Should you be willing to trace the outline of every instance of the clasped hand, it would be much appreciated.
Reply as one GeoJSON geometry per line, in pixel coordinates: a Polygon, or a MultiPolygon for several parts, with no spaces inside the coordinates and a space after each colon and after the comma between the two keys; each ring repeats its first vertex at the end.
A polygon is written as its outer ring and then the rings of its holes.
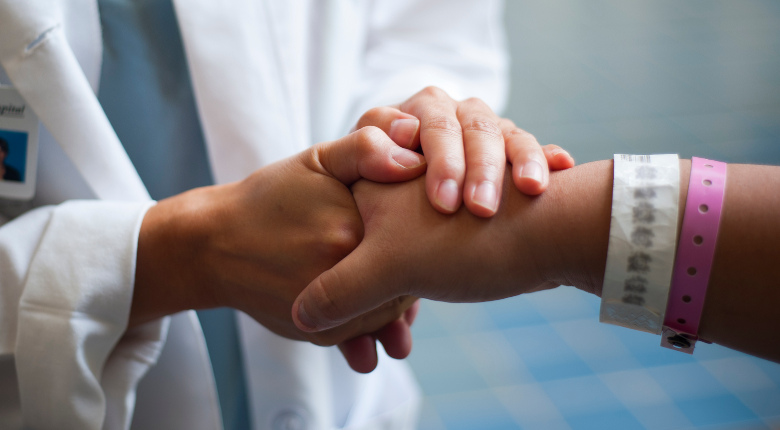
{"type": "MultiPolygon", "coordinates": [[[[441,214],[455,213],[463,202],[473,216],[490,217],[498,211],[507,159],[511,162],[513,183],[526,194],[539,194],[546,188],[550,170],[572,167],[572,157],[553,144],[542,148],[531,135],[495,115],[484,103],[474,98],[458,103],[436,87],[423,90],[399,106],[371,109],[358,122],[356,131],[339,140],[318,144],[303,153],[258,170],[242,182],[196,189],[160,202],[145,215],[139,238],[136,283],[131,314],[131,326],[181,310],[227,306],[242,310],[279,335],[322,345],[338,344],[352,368],[365,373],[376,367],[375,339],[380,341],[390,356],[403,359],[411,350],[410,326],[416,313],[416,298],[400,294],[323,331],[302,330],[294,324],[290,309],[300,292],[324,272],[334,277],[333,266],[355,260],[353,251],[372,246],[382,247],[381,240],[362,243],[365,221],[374,215],[360,211],[349,187],[361,178],[383,183],[410,181],[426,172],[424,187],[430,203],[441,214]],[[421,148],[424,156],[413,150],[421,148]]],[[[416,213],[400,212],[390,207],[380,208],[400,222],[416,213]]],[[[387,265],[370,259],[359,264],[387,265]]]]}

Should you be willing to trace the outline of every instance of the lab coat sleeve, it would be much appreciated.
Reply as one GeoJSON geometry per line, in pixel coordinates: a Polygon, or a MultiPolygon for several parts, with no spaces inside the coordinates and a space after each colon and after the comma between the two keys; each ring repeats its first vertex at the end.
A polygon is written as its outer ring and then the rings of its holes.
{"type": "Polygon", "coordinates": [[[372,107],[398,104],[427,86],[438,86],[458,101],[472,96],[481,98],[498,113],[505,105],[508,88],[508,60],[503,25],[503,3],[498,0],[376,0],[367,10],[369,26],[361,81],[353,114],[355,120],[372,107]]]}
{"type": "Polygon", "coordinates": [[[137,238],[143,216],[153,202],[130,203],[89,200],[67,202],[35,209],[3,225],[0,230],[0,357],[14,361],[22,417],[0,416],[0,428],[14,428],[8,424],[19,423],[28,428],[124,429],[129,427],[136,384],[158,356],[164,340],[167,321],[161,320],[126,332],[133,292],[137,238]]]}

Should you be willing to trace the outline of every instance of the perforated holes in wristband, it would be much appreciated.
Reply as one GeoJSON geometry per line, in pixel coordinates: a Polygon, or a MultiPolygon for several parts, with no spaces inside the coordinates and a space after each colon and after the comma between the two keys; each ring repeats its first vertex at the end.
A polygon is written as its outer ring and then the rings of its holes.
{"type": "Polygon", "coordinates": [[[691,354],[695,347],[715,250],[724,197],[726,178],[726,163],[693,157],[688,192],[683,221],[664,323],[661,345],[666,347],[691,354]]]}

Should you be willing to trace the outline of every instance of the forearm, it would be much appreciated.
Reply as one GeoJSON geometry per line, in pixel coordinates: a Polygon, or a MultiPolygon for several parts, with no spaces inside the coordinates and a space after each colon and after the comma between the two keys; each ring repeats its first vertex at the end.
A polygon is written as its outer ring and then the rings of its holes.
{"type": "MultiPolygon", "coordinates": [[[[309,285],[298,301],[307,311],[307,322],[298,327],[317,330],[333,327],[391,299],[406,294],[448,302],[477,302],[494,300],[562,285],[570,285],[600,296],[606,263],[611,219],[613,161],[599,161],[552,173],[547,191],[536,197],[527,196],[513,188],[508,173],[504,179],[504,194],[497,214],[489,219],[475,217],[463,209],[452,215],[439,214],[430,208],[425,198],[422,180],[391,186],[360,182],[352,188],[365,225],[365,237],[355,252],[309,285]]],[[[780,318],[775,317],[774,308],[780,304],[780,263],[780,220],[780,197],[773,194],[780,188],[780,168],[731,165],[728,171],[725,204],[710,283],[699,334],[705,339],[780,362],[780,344],[769,340],[780,328],[780,318]]],[[[680,207],[685,207],[691,162],[683,159],[680,163],[680,207]]],[[[679,222],[685,212],[679,210],[679,222]]]]}
{"type": "Polygon", "coordinates": [[[606,260],[610,222],[612,195],[612,161],[598,161],[577,166],[568,170],[551,173],[550,184],[547,192],[537,198],[540,200],[539,219],[532,223],[523,222],[529,225],[544,226],[542,236],[544,241],[552,245],[551,251],[554,258],[546,259],[547,267],[543,270],[550,275],[550,280],[561,285],[569,285],[600,296],[606,260]]]}
{"type": "MultiPolygon", "coordinates": [[[[724,205],[715,255],[699,333],[702,338],[739,350],[776,361],[780,361],[780,344],[771,341],[771,334],[780,332],[780,318],[776,317],[775,309],[780,303],[780,267],[777,263],[780,256],[780,220],[780,197],[775,193],[780,187],[780,168],[767,166],[729,165],[724,205]]],[[[611,161],[598,161],[553,174],[548,192],[539,199],[548,199],[543,205],[543,212],[553,220],[546,232],[558,246],[551,255],[565,256],[566,264],[549,261],[554,282],[575,286],[585,291],[600,295],[606,261],[611,209],[613,165],[611,161]]],[[[682,222],[690,173],[690,160],[680,160],[680,226],[682,222]]]]}
{"type": "Polygon", "coordinates": [[[728,169],[724,204],[715,255],[701,323],[700,335],[704,339],[771,360],[780,361],[780,343],[775,339],[780,330],[780,319],[777,308],[780,304],[780,195],[780,166],[729,165],[728,169]]]}

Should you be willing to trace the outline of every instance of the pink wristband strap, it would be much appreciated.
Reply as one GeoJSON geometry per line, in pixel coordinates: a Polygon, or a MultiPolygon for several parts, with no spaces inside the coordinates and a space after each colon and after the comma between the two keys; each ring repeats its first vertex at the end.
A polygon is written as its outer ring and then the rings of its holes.
{"type": "Polygon", "coordinates": [[[693,157],[686,204],[664,322],[664,326],[661,345],[668,348],[692,354],[698,337],[698,332],[715,251],[724,198],[726,178],[726,163],[693,157]]]}

